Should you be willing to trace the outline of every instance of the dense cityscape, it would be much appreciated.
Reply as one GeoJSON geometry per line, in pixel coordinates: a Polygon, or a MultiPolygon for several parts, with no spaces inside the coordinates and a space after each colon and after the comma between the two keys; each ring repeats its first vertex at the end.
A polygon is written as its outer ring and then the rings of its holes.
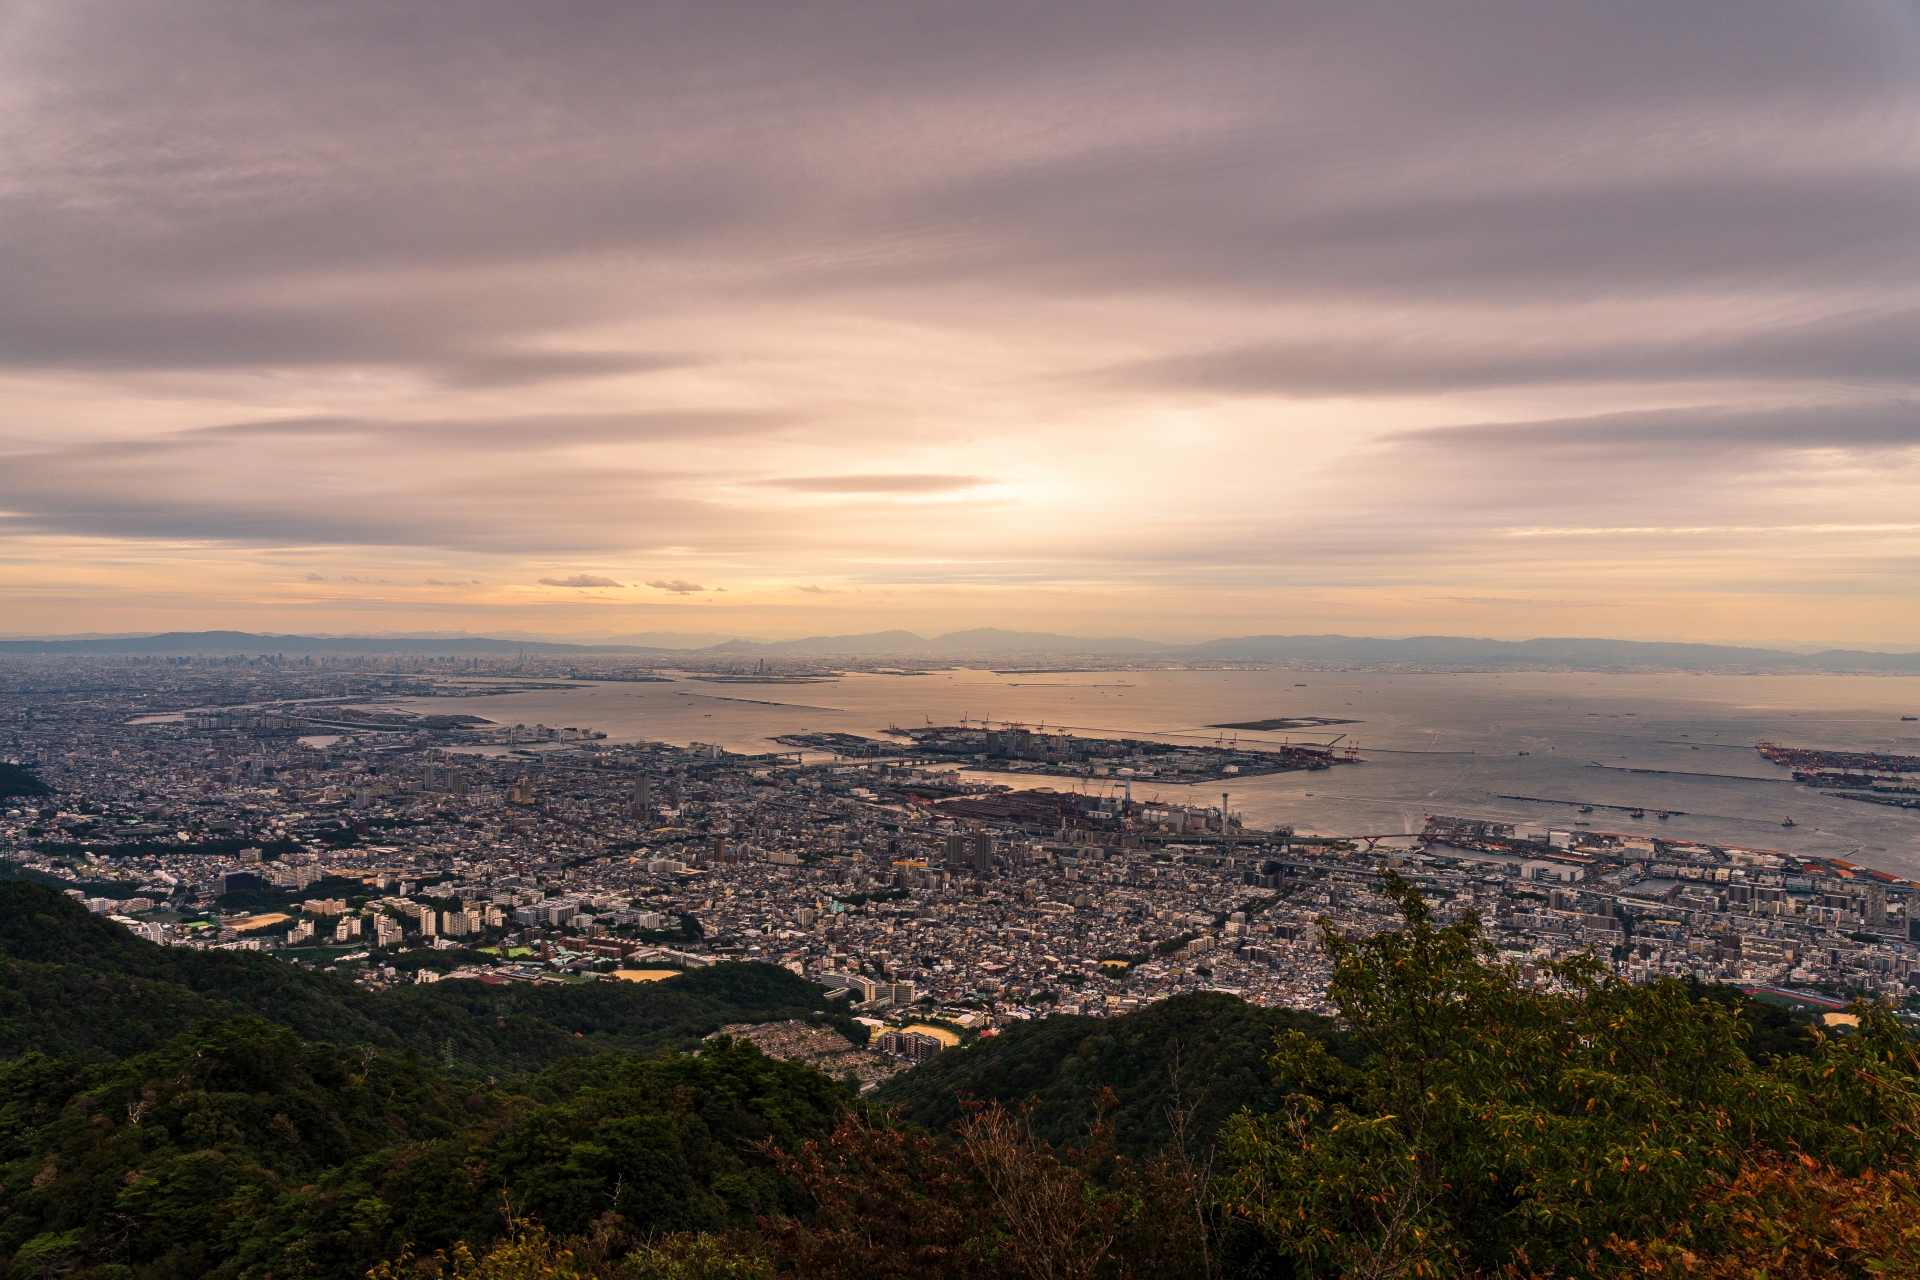
{"type": "MultiPolygon", "coordinates": [[[[1240,771],[1363,767],[1357,753],[1194,747],[963,724],[900,732],[887,740],[828,734],[751,756],[696,742],[613,742],[588,726],[517,725],[397,709],[391,699],[548,686],[569,679],[678,679],[688,672],[452,660],[250,658],[12,660],[1,669],[0,753],[11,781],[0,838],[10,873],[48,881],[147,940],[176,947],[260,950],[377,986],[451,979],[505,982],[651,981],[722,961],[764,961],[821,983],[872,1028],[875,1050],[913,1059],[1019,1019],[1124,1013],[1184,991],[1226,991],[1258,1005],[1328,1011],[1319,921],[1350,935],[1398,926],[1397,909],[1380,892],[1383,869],[1411,881],[1440,920],[1476,912],[1496,948],[1530,977],[1541,962],[1587,951],[1629,981],[1671,975],[1773,990],[1819,1009],[1867,992],[1904,1004],[1916,986],[1909,882],[1855,863],[1607,831],[1590,817],[1533,826],[1433,814],[1417,837],[1387,841],[1247,828],[1231,807],[1136,799],[1132,782],[1160,772],[1229,780],[1240,771]],[[961,764],[1043,772],[1052,785],[1021,788],[962,776],[961,764]]],[[[1829,784],[1838,776],[1805,753],[1780,761],[1829,784]]],[[[1841,760],[1895,780],[1909,760],[1841,760]]]]}

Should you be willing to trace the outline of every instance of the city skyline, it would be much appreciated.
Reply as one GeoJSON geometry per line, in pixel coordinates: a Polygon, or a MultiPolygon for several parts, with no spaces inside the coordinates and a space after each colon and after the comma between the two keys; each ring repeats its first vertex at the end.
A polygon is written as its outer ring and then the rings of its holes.
{"type": "Polygon", "coordinates": [[[12,636],[226,629],[281,633],[688,634],[774,638],[987,627],[1179,642],[1268,634],[1543,636],[1899,647],[1920,635],[1920,415],[1913,409],[1920,25],[1907,7],[1397,5],[1323,13],[1244,5],[635,8],[406,5],[261,12],[232,5],[10,5],[0,40],[8,113],[0,205],[0,592],[12,636]]]}

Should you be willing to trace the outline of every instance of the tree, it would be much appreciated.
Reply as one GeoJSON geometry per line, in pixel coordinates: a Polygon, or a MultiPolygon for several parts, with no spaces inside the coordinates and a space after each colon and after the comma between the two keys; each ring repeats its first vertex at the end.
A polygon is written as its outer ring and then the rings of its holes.
{"type": "Polygon", "coordinates": [[[1732,1201],[1715,1198],[1768,1153],[1796,1151],[1834,1164],[1844,1177],[1911,1162],[1920,1125],[1920,1061],[1887,1010],[1862,1006],[1862,1034],[1758,1067],[1740,1049],[1745,1027],[1731,1006],[1695,998],[1678,982],[1634,986],[1612,980],[1587,956],[1547,964],[1533,984],[1499,961],[1473,916],[1440,927],[1415,889],[1389,872],[1383,880],[1405,917],[1403,927],[1352,940],[1322,920],[1321,939],[1335,967],[1329,994],[1366,1055],[1359,1067],[1346,1066],[1299,1032],[1282,1036],[1272,1065],[1288,1089],[1285,1105],[1269,1115],[1242,1114],[1228,1129],[1227,1207],[1265,1233],[1270,1249],[1319,1274],[1430,1276],[1522,1266],[1532,1271],[1589,1273],[1609,1246],[1659,1240],[1709,1257],[1738,1231],[1732,1201]]]}

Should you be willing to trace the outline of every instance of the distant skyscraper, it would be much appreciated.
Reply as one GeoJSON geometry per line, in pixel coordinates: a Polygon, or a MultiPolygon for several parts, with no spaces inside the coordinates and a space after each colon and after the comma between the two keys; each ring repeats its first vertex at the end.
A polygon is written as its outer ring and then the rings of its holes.
{"type": "Polygon", "coordinates": [[[974,832],[973,843],[973,866],[975,871],[981,873],[989,873],[993,870],[994,844],[992,836],[989,832],[983,830],[974,832]]]}

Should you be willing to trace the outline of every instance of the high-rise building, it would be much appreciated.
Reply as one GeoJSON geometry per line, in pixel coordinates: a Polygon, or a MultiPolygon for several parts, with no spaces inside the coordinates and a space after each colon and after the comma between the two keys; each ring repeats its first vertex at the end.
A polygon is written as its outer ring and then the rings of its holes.
{"type": "Polygon", "coordinates": [[[437,912],[431,907],[418,907],[417,914],[420,930],[423,936],[431,937],[437,935],[437,912]]]}
{"type": "Polygon", "coordinates": [[[650,814],[650,778],[645,774],[641,774],[634,780],[632,807],[634,816],[644,818],[650,814]]]}
{"type": "Polygon", "coordinates": [[[881,1052],[905,1058],[916,1063],[926,1061],[940,1052],[944,1047],[942,1041],[936,1037],[913,1031],[888,1030],[878,1038],[876,1046],[881,1052]]]}
{"type": "Polygon", "coordinates": [[[403,934],[398,921],[383,913],[374,917],[374,933],[377,946],[384,947],[397,943],[403,934]]]}
{"type": "Polygon", "coordinates": [[[245,871],[231,871],[221,874],[218,890],[221,894],[269,888],[269,883],[265,877],[257,872],[245,871]]]}
{"type": "Polygon", "coordinates": [[[994,840],[989,832],[983,830],[974,832],[973,841],[973,851],[972,866],[977,873],[991,873],[994,863],[994,840]]]}

